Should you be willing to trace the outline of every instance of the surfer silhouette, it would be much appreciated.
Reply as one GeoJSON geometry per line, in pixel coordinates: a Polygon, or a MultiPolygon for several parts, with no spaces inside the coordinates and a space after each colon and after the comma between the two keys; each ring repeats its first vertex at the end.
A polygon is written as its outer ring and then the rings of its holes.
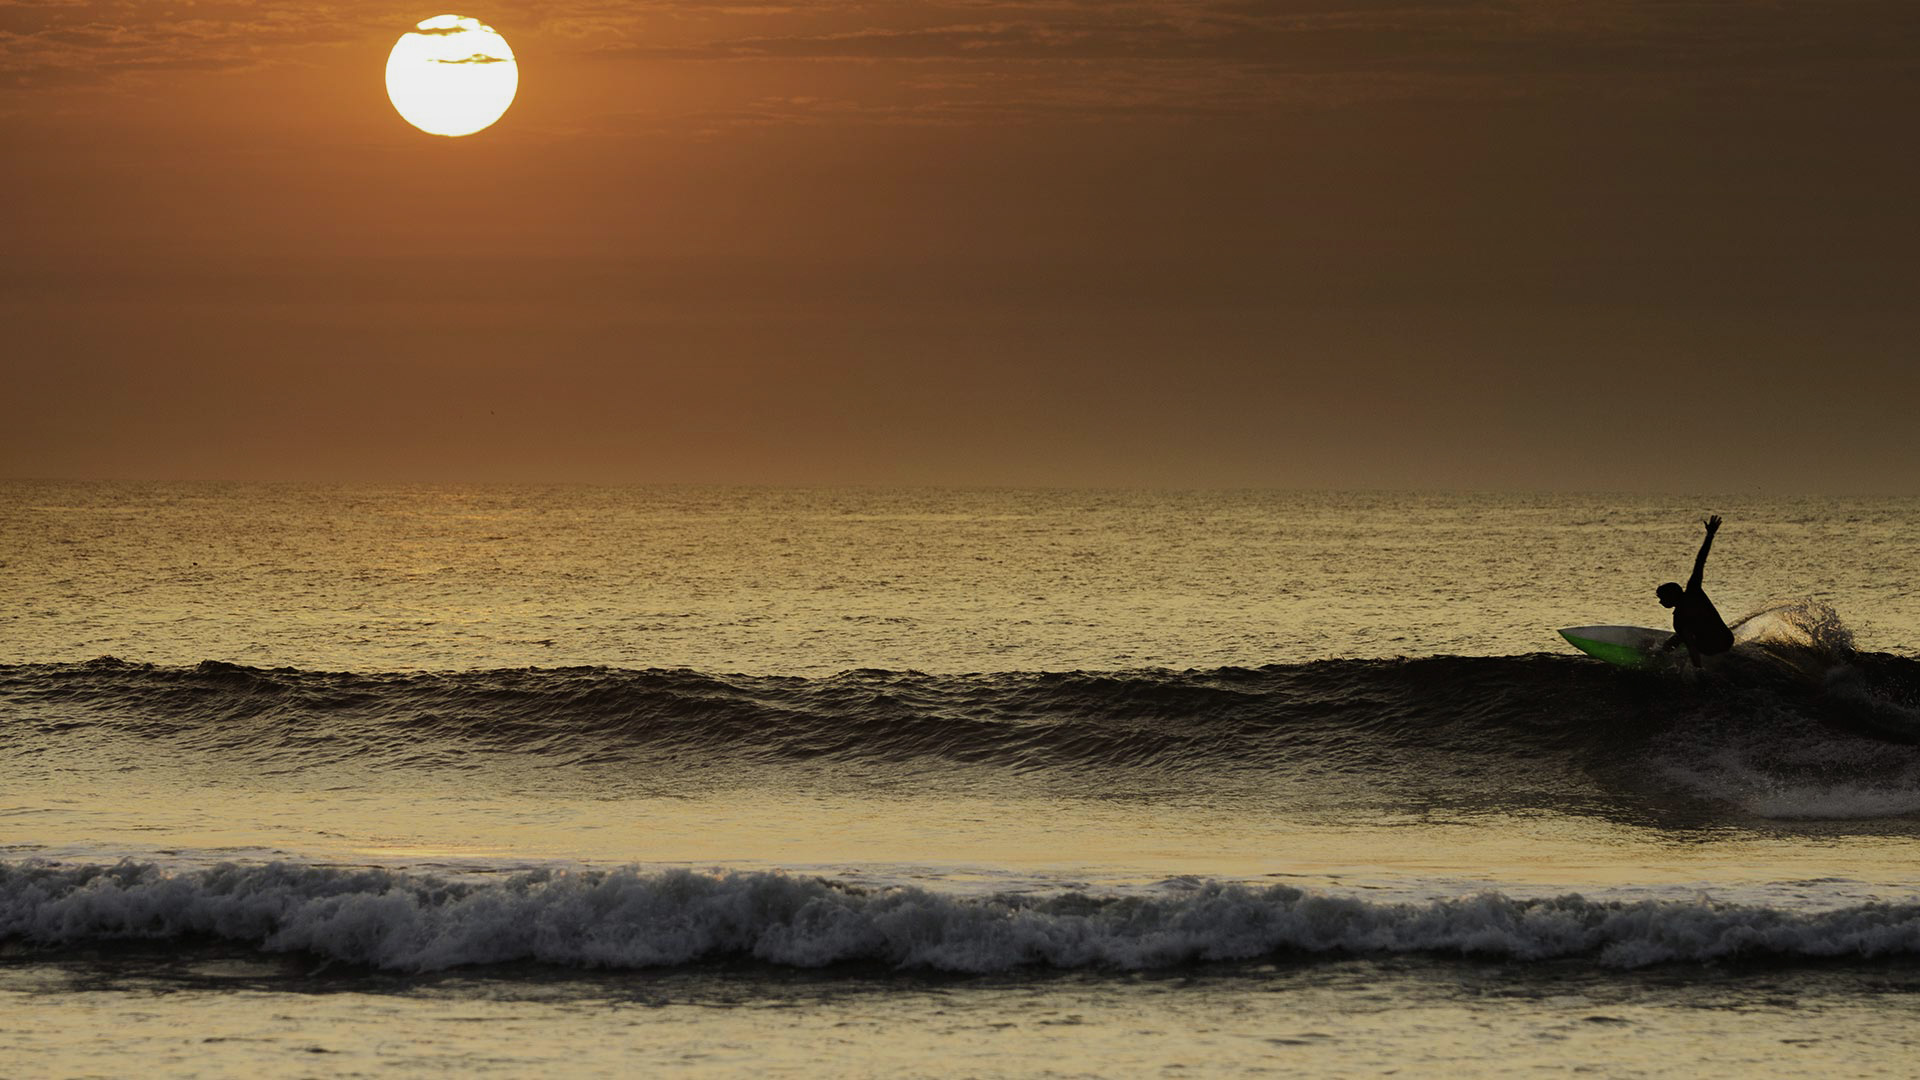
{"type": "Polygon", "coordinates": [[[1733,646],[1733,635],[1702,587],[1704,567],[1715,535],[1722,522],[1717,514],[1705,520],[1706,535],[1695,561],[1692,575],[1684,589],[1676,582],[1661,584],[1656,591],[1662,606],[1673,609],[1674,635],[1660,647],[1664,653],[1682,643],[1686,645],[1693,667],[1700,668],[1703,657],[1728,652],[1733,646]]]}

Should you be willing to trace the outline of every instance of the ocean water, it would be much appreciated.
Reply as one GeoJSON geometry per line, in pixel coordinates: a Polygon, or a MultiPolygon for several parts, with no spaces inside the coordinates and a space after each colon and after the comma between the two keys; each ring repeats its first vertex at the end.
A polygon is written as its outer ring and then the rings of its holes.
{"type": "Polygon", "coordinates": [[[11,1076],[345,1074],[1196,1075],[1296,1071],[1312,1075],[1911,1075],[1920,1031],[1920,500],[1228,492],[246,487],[0,484],[0,1073],[11,1076]],[[1663,624],[1653,586],[1687,575],[1708,512],[1725,515],[1705,581],[1741,643],[1705,670],[1623,671],[1577,655],[1552,630],[1587,623],[1663,624]]]}

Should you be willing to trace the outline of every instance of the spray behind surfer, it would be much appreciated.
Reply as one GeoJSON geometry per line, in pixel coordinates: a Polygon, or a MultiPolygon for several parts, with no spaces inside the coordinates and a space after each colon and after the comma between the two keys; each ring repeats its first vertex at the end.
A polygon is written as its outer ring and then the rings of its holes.
{"type": "Polygon", "coordinates": [[[1693,666],[1699,669],[1703,657],[1727,652],[1733,646],[1733,635],[1702,587],[1704,568],[1714,537],[1721,523],[1719,515],[1713,515],[1705,521],[1706,536],[1697,554],[1692,574],[1685,588],[1674,582],[1663,583],[1656,591],[1662,606],[1673,609],[1674,635],[1661,646],[1663,653],[1684,642],[1693,666]]]}

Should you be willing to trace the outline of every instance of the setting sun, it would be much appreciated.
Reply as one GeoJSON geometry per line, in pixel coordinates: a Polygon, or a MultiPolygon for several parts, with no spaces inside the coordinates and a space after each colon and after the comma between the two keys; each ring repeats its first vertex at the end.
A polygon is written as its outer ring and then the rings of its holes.
{"type": "Polygon", "coordinates": [[[445,14],[424,20],[398,40],[391,51],[386,70],[387,92],[397,112],[413,126],[434,135],[463,136],[483,130],[497,121],[512,103],[518,84],[517,63],[503,36],[475,18],[445,14]]]}

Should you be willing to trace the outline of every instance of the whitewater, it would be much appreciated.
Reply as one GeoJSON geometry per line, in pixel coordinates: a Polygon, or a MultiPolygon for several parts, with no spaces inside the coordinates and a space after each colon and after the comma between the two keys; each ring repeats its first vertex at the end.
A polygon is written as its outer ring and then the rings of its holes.
{"type": "Polygon", "coordinates": [[[1898,1073],[1919,999],[1920,597],[1910,587],[1920,528],[1914,500],[1349,493],[6,485],[0,505],[0,1070],[14,1076],[281,1070],[621,1074],[634,1069],[856,1075],[1376,1072],[1382,1063],[1468,1075],[1586,1066],[1630,1075],[1898,1073]],[[1662,622],[1652,587],[1685,574],[1707,512],[1726,516],[1706,582],[1741,629],[1736,651],[1701,673],[1620,671],[1566,650],[1556,625],[1662,622]]]}

